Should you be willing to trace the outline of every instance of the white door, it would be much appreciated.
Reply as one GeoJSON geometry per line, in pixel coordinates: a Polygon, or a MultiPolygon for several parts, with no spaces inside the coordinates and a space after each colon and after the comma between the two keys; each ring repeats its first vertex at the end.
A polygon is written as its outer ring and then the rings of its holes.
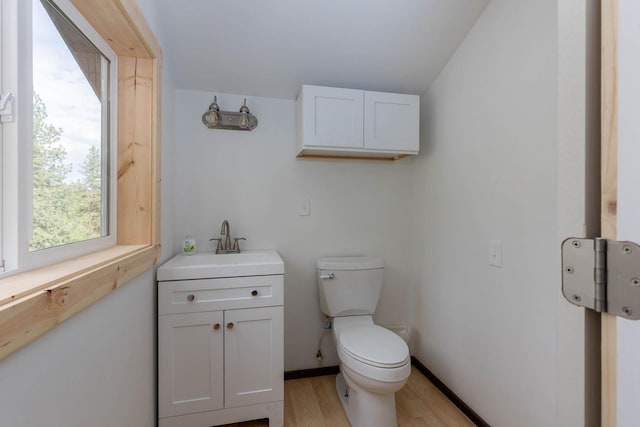
{"type": "MultiPolygon", "coordinates": [[[[612,66],[612,72],[617,83],[617,97],[612,96],[613,118],[609,123],[617,132],[617,206],[617,239],[640,242],[640,3],[636,0],[617,0],[617,12],[615,9],[616,1],[606,0],[603,4],[605,17],[607,7],[612,9],[612,18],[617,17],[617,31],[612,32],[618,36],[606,38],[606,31],[602,30],[605,49],[617,42],[617,67],[612,66]],[[617,109],[617,128],[615,117],[617,109]]],[[[613,372],[609,378],[603,378],[605,385],[603,399],[608,417],[602,425],[608,426],[629,427],[640,425],[640,321],[632,321],[619,318],[607,320],[615,325],[602,335],[606,346],[605,351],[612,355],[609,363],[604,365],[605,372],[613,372]]],[[[610,23],[615,23],[615,19],[610,19],[610,23]]],[[[605,167],[603,174],[608,173],[605,167]]],[[[616,193],[609,195],[616,197],[616,193]]]]}
{"type": "Polygon", "coordinates": [[[223,355],[223,311],[211,312],[180,314],[159,316],[158,327],[159,417],[164,417],[222,409],[224,396],[223,355]]]}
{"type": "Polygon", "coordinates": [[[316,86],[303,85],[302,94],[302,137],[304,146],[312,146],[350,148],[363,148],[363,91],[359,90],[316,86]]]}
{"type": "Polygon", "coordinates": [[[402,94],[376,92],[366,91],[364,97],[364,149],[385,150],[397,152],[408,152],[417,153],[419,149],[419,96],[402,94]]]}
{"type": "Polygon", "coordinates": [[[226,408],[283,400],[283,330],[283,307],[271,307],[231,310],[225,311],[225,404],[226,408]]]}

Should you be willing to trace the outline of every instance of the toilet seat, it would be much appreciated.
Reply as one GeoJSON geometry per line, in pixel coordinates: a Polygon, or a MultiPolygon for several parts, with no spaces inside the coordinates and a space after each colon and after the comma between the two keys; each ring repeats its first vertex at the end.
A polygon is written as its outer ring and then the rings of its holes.
{"type": "MultiPolygon", "coordinates": [[[[409,376],[411,370],[409,352],[406,343],[398,336],[386,329],[373,324],[369,316],[363,316],[359,319],[348,319],[355,322],[363,321],[367,323],[340,325],[334,330],[334,335],[342,372],[346,373],[352,372],[365,378],[381,384],[387,384],[405,381],[409,376]],[[346,372],[343,368],[347,368],[346,372]]],[[[348,377],[354,375],[349,373],[348,377]]]]}
{"type": "Polygon", "coordinates": [[[345,354],[360,362],[374,367],[385,368],[395,368],[403,366],[409,362],[409,353],[405,342],[398,336],[394,333],[382,327],[373,324],[367,325],[352,326],[344,329],[338,336],[338,343],[345,354]]]}

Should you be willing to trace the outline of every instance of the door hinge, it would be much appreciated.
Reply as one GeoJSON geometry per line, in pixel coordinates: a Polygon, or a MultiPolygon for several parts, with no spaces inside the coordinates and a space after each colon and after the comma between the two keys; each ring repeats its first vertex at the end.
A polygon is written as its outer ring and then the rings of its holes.
{"type": "Polygon", "coordinates": [[[599,312],[604,312],[632,320],[640,320],[640,246],[634,242],[609,240],[600,238],[591,239],[583,238],[568,238],[562,244],[562,292],[566,299],[572,303],[599,312]]]}

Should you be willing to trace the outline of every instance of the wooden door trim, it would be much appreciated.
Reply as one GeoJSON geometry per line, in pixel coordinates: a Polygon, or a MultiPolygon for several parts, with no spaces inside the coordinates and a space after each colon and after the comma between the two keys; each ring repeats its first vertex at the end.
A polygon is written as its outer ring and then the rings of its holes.
{"type": "MultiPolygon", "coordinates": [[[[602,0],[602,25],[601,29],[602,39],[602,60],[601,113],[602,136],[601,145],[601,231],[602,237],[609,239],[616,239],[617,231],[617,151],[618,134],[617,113],[617,40],[618,28],[617,21],[618,15],[617,0],[602,0]]],[[[601,319],[602,397],[602,418],[601,426],[606,427],[615,427],[617,423],[617,330],[616,317],[608,314],[602,314],[601,319]]]]}

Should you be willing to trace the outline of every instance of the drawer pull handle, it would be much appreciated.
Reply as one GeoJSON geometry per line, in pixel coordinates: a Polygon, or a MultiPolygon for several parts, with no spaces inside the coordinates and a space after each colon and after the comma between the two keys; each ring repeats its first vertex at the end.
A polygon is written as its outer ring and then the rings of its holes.
{"type": "Polygon", "coordinates": [[[187,297],[187,300],[191,302],[195,300],[195,296],[193,294],[189,294],[187,297]]]}
{"type": "Polygon", "coordinates": [[[258,295],[258,291],[257,290],[253,290],[251,293],[252,296],[256,296],[258,295]]]}
{"type": "Polygon", "coordinates": [[[220,325],[221,324],[218,323],[214,324],[213,328],[214,330],[218,330],[220,329],[220,325]]]}
{"type": "Polygon", "coordinates": [[[230,323],[227,324],[227,328],[229,329],[233,329],[234,325],[231,321],[230,323]]]}

